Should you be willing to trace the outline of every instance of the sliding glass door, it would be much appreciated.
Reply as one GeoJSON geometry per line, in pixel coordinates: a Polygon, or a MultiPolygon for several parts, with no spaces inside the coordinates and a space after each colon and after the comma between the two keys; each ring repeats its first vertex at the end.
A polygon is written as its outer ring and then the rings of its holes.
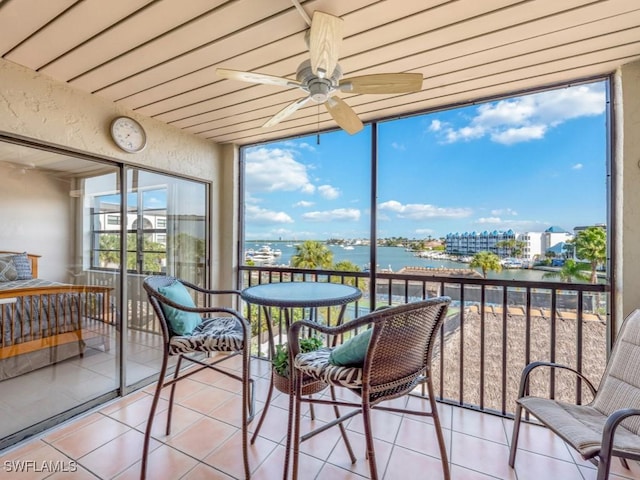
{"type": "Polygon", "coordinates": [[[119,167],[24,146],[0,142],[0,205],[0,251],[0,269],[4,272],[0,277],[0,413],[0,449],[7,446],[117,395],[120,382],[119,372],[118,323],[119,300],[116,287],[120,269],[117,258],[110,271],[98,272],[92,267],[89,248],[90,222],[101,220],[92,217],[90,200],[106,192],[117,199],[120,195],[119,167]]]}
{"type": "Polygon", "coordinates": [[[151,382],[159,370],[162,349],[160,331],[142,288],[142,281],[147,275],[169,274],[206,287],[208,282],[208,187],[205,183],[106,162],[102,162],[22,145],[0,142],[0,226],[0,369],[0,450],[119,395],[151,382]]]}
{"type": "Polygon", "coordinates": [[[207,286],[208,230],[207,216],[208,192],[206,184],[162,174],[128,168],[126,176],[127,189],[125,210],[127,218],[122,227],[126,232],[126,292],[125,309],[127,323],[125,377],[127,386],[133,386],[146,380],[149,376],[158,372],[162,356],[162,349],[160,329],[142,286],[143,279],[150,275],[165,274],[177,277],[202,286],[207,286]]]}

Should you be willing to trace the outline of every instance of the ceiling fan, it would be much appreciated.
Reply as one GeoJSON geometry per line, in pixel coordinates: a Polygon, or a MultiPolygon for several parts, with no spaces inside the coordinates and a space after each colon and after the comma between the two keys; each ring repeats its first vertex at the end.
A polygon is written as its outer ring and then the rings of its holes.
{"type": "Polygon", "coordinates": [[[320,11],[315,11],[311,20],[295,1],[293,2],[310,26],[306,36],[310,57],[298,66],[295,80],[288,78],[221,68],[216,69],[216,73],[223,78],[238,80],[251,83],[266,84],[300,89],[308,95],[288,105],[265,123],[263,127],[274,126],[309,102],[322,103],[337,124],[351,135],[363,129],[363,125],[355,112],[346,102],[334,95],[338,92],[361,94],[393,94],[408,93],[420,91],[423,80],[422,73],[396,73],[374,74],[342,78],[343,71],[338,63],[340,45],[343,37],[343,19],[320,11]]]}

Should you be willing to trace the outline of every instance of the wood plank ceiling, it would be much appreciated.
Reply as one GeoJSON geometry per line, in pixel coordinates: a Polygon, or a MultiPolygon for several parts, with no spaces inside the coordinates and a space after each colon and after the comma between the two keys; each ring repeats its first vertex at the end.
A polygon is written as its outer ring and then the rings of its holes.
{"type": "MultiPolygon", "coordinates": [[[[216,77],[215,70],[220,67],[294,78],[297,66],[308,57],[304,37],[308,25],[290,0],[5,0],[0,2],[0,52],[4,58],[129,108],[141,116],[151,117],[216,142],[247,144],[334,128],[333,119],[311,102],[278,125],[266,129],[260,126],[285,106],[305,95],[298,90],[268,85],[255,85],[216,77]]],[[[609,74],[619,66],[640,58],[640,1],[632,0],[308,0],[300,2],[310,16],[316,9],[344,18],[344,37],[339,60],[346,77],[371,73],[419,72],[425,77],[421,92],[399,95],[339,95],[366,121],[409,114],[445,106],[609,74]]]]}

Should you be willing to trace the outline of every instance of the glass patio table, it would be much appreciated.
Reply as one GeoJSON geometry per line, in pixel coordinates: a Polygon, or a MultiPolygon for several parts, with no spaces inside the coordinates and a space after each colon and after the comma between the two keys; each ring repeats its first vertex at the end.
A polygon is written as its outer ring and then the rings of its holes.
{"type": "MultiPolygon", "coordinates": [[[[241,292],[241,296],[246,302],[256,305],[262,306],[266,318],[268,333],[269,354],[272,358],[275,350],[273,328],[270,307],[280,308],[284,310],[286,329],[290,326],[292,319],[291,308],[310,308],[315,309],[319,307],[341,306],[337,321],[338,326],[342,323],[347,304],[354,302],[362,297],[362,292],[358,288],[342,284],[318,282],[284,282],[255,285],[247,288],[241,292]]],[[[269,407],[274,387],[274,378],[272,374],[264,409],[251,439],[252,444],[256,439],[269,407]]],[[[325,387],[321,382],[316,381],[321,389],[325,387]]],[[[290,394],[291,387],[287,390],[290,394]]]]}

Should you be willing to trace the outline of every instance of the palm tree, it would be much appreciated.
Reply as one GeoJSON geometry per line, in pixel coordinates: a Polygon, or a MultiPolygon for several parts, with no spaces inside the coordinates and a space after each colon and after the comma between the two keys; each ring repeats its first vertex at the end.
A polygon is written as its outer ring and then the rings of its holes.
{"type": "Polygon", "coordinates": [[[522,255],[523,250],[526,245],[526,242],[520,240],[511,239],[507,240],[503,240],[496,243],[496,247],[500,248],[509,249],[509,255],[513,257],[518,258],[522,255]]]}
{"type": "MultiPolygon", "coordinates": [[[[351,277],[344,275],[346,276],[330,276],[329,281],[333,283],[340,283],[356,287],[362,290],[366,289],[366,281],[364,278],[356,277],[351,277]]],[[[359,272],[362,270],[359,266],[348,260],[344,260],[336,263],[331,267],[331,270],[346,272],[359,272]]],[[[336,306],[334,307],[327,307],[326,319],[333,319],[337,320],[339,318],[341,307],[336,306]]]]}
{"type": "Polygon", "coordinates": [[[543,274],[543,278],[550,278],[559,277],[563,282],[572,283],[576,279],[587,281],[589,280],[589,276],[585,270],[585,265],[579,263],[572,259],[567,259],[561,269],[557,271],[549,272],[543,274]]]}
{"type": "Polygon", "coordinates": [[[503,269],[500,263],[500,258],[496,254],[486,251],[482,251],[475,254],[472,260],[469,264],[470,268],[481,268],[483,276],[486,280],[488,271],[494,271],[499,272],[503,269]]]}
{"type": "Polygon", "coordinates": [[[118,234],[101,234],[99,240],[99,247],[100,251],[99,255],[100,267],[108,267],[117,266],[120,262],[120,238],[118,234]]]}
{"type": "Polygon", "coordinates": [[[589,260],[591,268],[591,274],[590,283],[597,283],[597,267],[605,262],[606,258],[606,233],[604,229],[596,226],[592,226],[580,231],[573,240],[575,251],[577,258],[589,260]]]}
{"type": "MultiPolygon", "coordinates": [[[[364,279],[355,277],[348,277],[331,277],[331,281],[335,283],[343,283],[348,285],[355,286],[362,289],[365,284],[364,279]]],[[[352,262],[347,260],[343,260],[333,265],[332,270],[340,271],[345,272],[360,272],[361,268],[352,262]]]]}
{"type": "Polygon", "coordinates": [[[296,246],[296,252],[291,259],[292,266],[296,268],[317,269],[327,269],[331,267],[333,263],[333,252],[324,244],[318,241],[308,240],[299,245],[296,246]]]}

